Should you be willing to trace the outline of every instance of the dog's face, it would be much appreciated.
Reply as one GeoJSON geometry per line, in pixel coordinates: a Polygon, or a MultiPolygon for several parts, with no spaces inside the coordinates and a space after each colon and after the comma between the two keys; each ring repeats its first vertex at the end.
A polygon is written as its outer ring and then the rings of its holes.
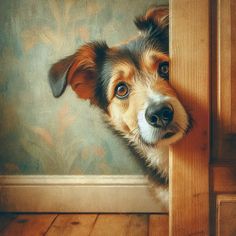
{"type": "Polygon", "coordinates": [[[147,146],[168,145],[180,139],[187,131],[189,127],[189,118],[182,104],[178,99],[176,94],[169,84],[168,29],[168,18],[166,8],[156,8],[148,11],[145,16],[136,19],[136,25],[143,32],[140,36],[126,44],[119,46],[110,48],[104,43],[95,42],[84,45],[74,54],[60,61],[52,66],[49,75],[49,80],[54,96],[59,97],[64,91],[67,84],[71,85],[73,90],[77,93],[80,98],[89,99],[91,103],[98,106],[105,111],[107,118],[112,126],[134,144],[140,144],[147,146]]]}

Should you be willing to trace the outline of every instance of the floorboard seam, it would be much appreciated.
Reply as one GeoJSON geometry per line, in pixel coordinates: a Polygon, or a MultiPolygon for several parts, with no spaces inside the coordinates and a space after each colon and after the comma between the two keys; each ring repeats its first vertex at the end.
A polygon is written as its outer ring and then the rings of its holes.
{"type": "Polygon", "coordinates": [[[58,216],[58,213],[49,225],[47,229],[43,235],[44,236],[46,236],[51,227],[54,223],[58,216]]]}
{"type": "Polygon", "coordinates": [[[92,233],[94,228],[99,216],[101,215],[99,214],[97,214],[96,218],[91,228],[91,230],[88,235],[89,236],[91,236],[92,233]]]}

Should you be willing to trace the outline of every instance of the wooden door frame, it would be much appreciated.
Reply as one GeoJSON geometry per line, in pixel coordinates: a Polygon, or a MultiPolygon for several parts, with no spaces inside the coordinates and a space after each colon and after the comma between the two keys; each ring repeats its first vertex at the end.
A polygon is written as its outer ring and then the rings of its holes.
{"type": "Polygon", "coordinates": [[[170,235],[209,235],[209,158],[210,154],[209,129],[210,101],[210,49],[209,45],[210,41],[210,0],[170,0],[170,46],[171,68],[171,82],[178,92],[180,98],[186,107],[190,112],[194,120],[193,127],[187,137],[171,148],[170,153],[170,198],[169,229],[170,235]]]}

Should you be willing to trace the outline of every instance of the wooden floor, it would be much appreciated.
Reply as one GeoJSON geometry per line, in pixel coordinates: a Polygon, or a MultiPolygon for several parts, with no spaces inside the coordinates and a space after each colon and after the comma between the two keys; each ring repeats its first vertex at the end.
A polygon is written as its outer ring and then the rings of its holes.
{"type": "Polygon", "coordinates": [[[133,236],[144,236],[148,235],[153,236],[168,236],[168,215],[150,214],[152,215],[146,214],[0,214],[0,235],[7,236],[36,236],[40,235],[53,236],[61,236],[59,235],[68,236],[133,236]]]}

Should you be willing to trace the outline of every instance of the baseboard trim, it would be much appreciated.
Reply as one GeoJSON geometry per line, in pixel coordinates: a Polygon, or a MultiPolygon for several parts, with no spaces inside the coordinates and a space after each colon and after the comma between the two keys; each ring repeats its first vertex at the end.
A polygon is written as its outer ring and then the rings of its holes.
{"type": "Polygon", "coordinates": [[[92,175],[80,176],[68,175],[64,176],[52,175],[4,175],[0,175],[0,211],[3,212],[105,212],[151,212],[166,213],[166,211],[161,203],[156,200],[149,190],[150,186],[146,176],[138,175],[92,175]]]}

